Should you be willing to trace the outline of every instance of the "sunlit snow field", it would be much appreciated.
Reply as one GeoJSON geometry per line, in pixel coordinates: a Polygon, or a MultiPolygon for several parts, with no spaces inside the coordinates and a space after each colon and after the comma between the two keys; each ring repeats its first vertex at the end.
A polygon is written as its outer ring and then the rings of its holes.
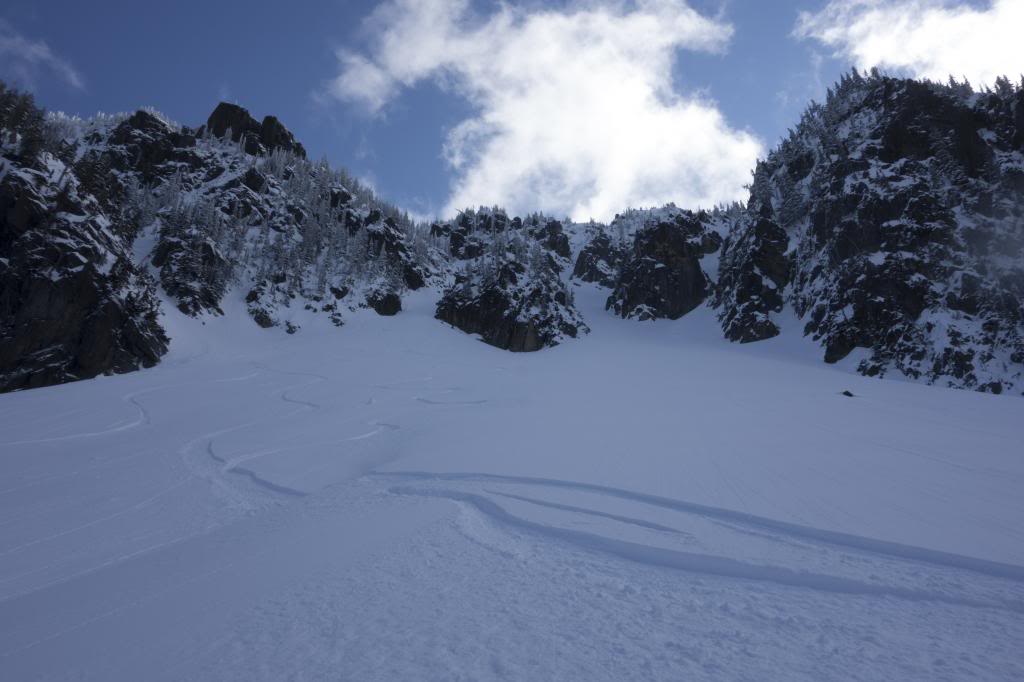
{"type": "Polygon", "coordinates": [[[725,343],[706,309],[675,322],[621,321],[603,312],[601,291],[579,288],[578,301],[592,334],[533,355],[502,352],[431,319],[436,292],[413,293],[395,318],[356,313],[341,330],[311,317],[294,336],[258,329],[240,310],[201,322],[168,315],[173,351],[159,367],[137,373],[0,396],[0,680],[743,679],[1024,679],[1024,400],[855,376],[848,367],[826,367],[811,342],[789,336],[746,346],[725,343]]]}

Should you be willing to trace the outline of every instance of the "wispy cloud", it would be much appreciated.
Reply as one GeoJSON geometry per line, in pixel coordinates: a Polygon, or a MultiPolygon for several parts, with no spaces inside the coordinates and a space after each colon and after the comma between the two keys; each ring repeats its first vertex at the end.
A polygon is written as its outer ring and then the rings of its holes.
{"type": "Polygon", "coordinates": [[[44,72],[54,76],[75,89],[84,89],[84,82],[78,71],[68,62],[59,56],[43,41],[29,39],[20,34],[7,22],[0,18],[0,75],[28,87],[34,87],[40,75],[44,72]]]}
{"type": "Polygon", "coordinates": [[[477,15],[466,0],[388,0],[367,21],[368,32],[374,36],[368,51],[340,51],[340,73],[327,87],[328,95],[380,112],[405,89],[422,80],[433,80],[449,93],[467,99],[478,112],[449,131],[443,154],[457,175],[445,213],[469,206],[501,204],[514,211],[542,209],[583,218],[608,218],[623,207],[675,202],[687,205],[705,205],[742,198],[752,165],[763,147],[752,134],[731,127],[711,100],[694,93],[682,94],[672,89],[672,64],[678,50],[724,52],[734,30],[728,23],[701,15],[682,0],[590,0],[559,9],[521,9],[502,3],[492,14],[477,15]]]}
{"type": "Polygon", "coordinates": [[[975,84],[992,84],[996,77],[1003,75],[1016,79],[1024,72],[1024,51],[1020,29],[1024,26],[1024,0],[992,0],[981,6],[947,0],[832,0],[819,12],[801,12],[793,33],[798,37],[814,39],[833,49],[837,57],[848,59],[858,68],[880,67],[935,80],[946,80],[949,76],[966,77],[975,84]]]}

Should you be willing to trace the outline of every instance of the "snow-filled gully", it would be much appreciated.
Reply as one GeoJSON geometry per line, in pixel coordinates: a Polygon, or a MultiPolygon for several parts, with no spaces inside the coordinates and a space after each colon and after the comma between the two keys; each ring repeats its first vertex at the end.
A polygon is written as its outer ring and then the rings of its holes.
{"type": "Polygon", "coordinates": [[[1024,468],[1007,446],[1020,436],[1019,401],[868,379],[743,348],[729,353],[685,333],[686,325],[643,327],[599,317],[599,299],[588,314],[593,336],[531,357],[509,356],[436,324],[414,298],[397,319],[366,317],[337,330],[306,329],[289,340],[209,325],[226,339],[191,353],[187,343],[164,366],[145,372],[0,397],[0,677],[7,679],[588,679],[1019,679],[1024,673],[1018,644],[1024,637],[1024,537],[1019,486],[1024,468]],[[857,400],[838,395],[850,386],[857,400]]]}

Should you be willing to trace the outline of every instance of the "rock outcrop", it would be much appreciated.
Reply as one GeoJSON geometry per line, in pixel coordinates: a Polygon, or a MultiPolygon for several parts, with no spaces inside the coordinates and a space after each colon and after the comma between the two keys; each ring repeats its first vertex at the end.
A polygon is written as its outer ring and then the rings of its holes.
{"type": "Polygon", "coordinates": [[[670,218],[662,218],[657,223],[639,230],[634,236],[632,249],[621,267],[612,293],[605,306],[622,317],[646,320],[662,318],[677,319],[700,305],[709,294],[712,284],[699,263],[703,257],[718,250],[721,241],[716,232],[709,229],[710,216],[705,213],[697,214],[687,211],[680,211],[670,218]]]}
{"type": "Polygon", "coordinates": [[[502,239],[497,241],[490,252],[458,274],[454,285],[445,292],[437,306],[436,317],[467,333],[480,335],[483,341],[496,347],[516,352],[535,351],[558,344],[567,338],[574,338],[589,331],[574,306],[573,294],[562,282],[550,258],[535,241],[530,249],[524,236],[518,230],[506,241],[502,239]]]}
{"type": "Polygon", "coordinates": [[[396,293],[392,291],[374,291],[367,293],[366,304],[378,314],[384,316],[392,316],[398,314],[402,309],[400,296],[396,293]]]}
{"type": "Polygon", "coordinates": [[[811,106],[789,138],[756,168],[747,215],[735,225],[725,248],[717,300],[726,337],[747,342],[776,334],[779,326],[770,318],[786,304],[802,319],[803,331],[823,345],[825,362],[838,362],[859,347],[858,371],[879,376],[892,372],[931,383],[996,392],[1024,389],[1024,118],[1024,90],[1000,79],[994,91],[979,93],[962,84],[945,85],[854,73],[843,78],[824,104],[811,106]]]}
{"type": "MultiPolygon", "coordinates": [[[[559,259],[566,262],[571,256],[571,249],[569,240],[560,221],[554,220],[536,221],[530,231],[531,236],[547,250],[559,259]]],[[[559,270],[562,266],[562,262],[558,262],[559,270]]]]}
{"type": "Polygon", "coordinates": [[[306,158],[305,149],[275,116],[266,116],[261,122],[257,122],[246,109],[235,104],[221,102],[210,115],[205,127],[216,137],[223,138],[230,132],[230,139],[234,142],[242,142],[247,153],[254,156],[267,154],[277,149],[282,149],[301,158],[306,158]]]}
{"type": "Polygon", "coordinates": [[[212,113],[207,127],[192,135],[151,113],[138,112],[107,131],[92,133],[83,161],[97,167],[109,159],[118,172],[104,185],[116,199],[125,222],[154,242],[153,249],[142,254],[142,262],[154,270],[165,292],[186,315],[221,314],[221,301],[232,286],[242,285],[249,314],[259,326],[299,329],[291,319],[298,310],[323,312],[339,327],[344,315],[339,306],[358,307],[359,296],[340,302],[327,300],[329,288],[387,290],[396,295],[422,287],[433,274],[435,255],[422,239],[416,244],[411,223],[342,173],[304,159],[304,152],[272,116],[259,125],[239,106],[222,104],[212,113]],[[256,147],[233,144],[228,132],[254,136],[256,147]]]}
{"type": "Polygon", "coordinates": [[[82,120],[59,115],[46,118],[27,97],[0,85],[0,390],[39,386],[151,366],[167,351],[168,340],[160,325],[157,287],[186,315],[222,314],[224,297],[236,286],[243,291],[247,309],[257,325],[298,332],[297,314],[322,313],[340,327],[345,311],[370,304],[384,315],[398,311],[404,291],[422,287],[444,269],[444,259],[410,220],[343,172],[306,160],[304,149],[273,116],[257,122],[240,106],[221,104],[197,132],[181,126],[152,111],[82,120]]]}
{"type": "Polygon", "coordinates": [[[627,257],[629,250],[624,244],[619,244],[609,235],[602,231],[587,242],[578,255],[572,274],[572,278],[584,282],[595,283],[608,288],[612,288],[616,286],[621,268],[627,257]]]}
{"type": "Polygon", "coordinates": [[[710,300],[728,340],[753,343],[779,334],[784,320],[800,319],[798,331],[819,342],[825,362],[848,361],[867,376],[897,374],[926,382],[996,392],[1024,390],[1024,89],[1000,78],[993,91],[975,92],[965,84],[940,84],[853,73],[844,77],[823,104],[813,104],[787,139],[756,167],[748,204],[693,213],[674,207],[624,211],[608,226],[567,224],[538,213],[515,219],[496,207],[464,211],[454,220],[419,226],[340,170],[306,160],[305,150],[274,116],[258,121],[240,106],[221,103],[198,130],[182,127],[151,110],[84,120],[43,115],[28,98],[0,85],[0,390],[37,386],[153,365],[168,348],[160,323],[157,287],[186,316],[220,315],[234,291],[256,324],[296,333],[310,314],[322,314],[340,328],[348,311],[368,307],[385,316],[400,313],[405,292],[445,284],[436,317],[503,349],[530,352],[587,332],[561,276],[572,266],[572,279],[611,288],[607,308],[628,319],[677,319],[710,300]],[[574,243],[590,238],[572,262],[574,243]]]}
{"type": "Polygon", "coordinates": [[[782,312],[785,302],[783,293],[789,282],[791,263],[787,254],[789,241],[787,233],[773,221],[771,209],[763,206],[759,211],[752,208],[745,218],[745,229],[735,232],[735,242],[728,243],[721,260],[717,304],[721,309],[720,319],[726,339],[743,343],[764,340],[778,335],[780,329],[772,319],[772,315],[782,312]]]}
{"type": "Polygon", "coordinates": [[[111,373],[126,372],[154,365],[167,350],[168,340],[157,320],[159,308],[153,281],[134,265],[129,252],[95,197],[81,191],[73,171],[47,152],[29,159],[18,158],[6,148],[0,158],[0,391],[46,386],[111,373]]]}

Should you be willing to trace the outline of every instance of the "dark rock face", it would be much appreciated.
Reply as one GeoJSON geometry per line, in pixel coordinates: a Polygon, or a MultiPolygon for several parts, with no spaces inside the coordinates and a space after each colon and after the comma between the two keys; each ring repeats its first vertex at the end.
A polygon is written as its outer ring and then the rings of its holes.
{"type": "Polygon", "coordinates": [[[699,264],[708,249],[717,250],[717,241],[710,236],[706,223],[709,216],[682,211],[671,220],[665,220],[637,232],[634,238],[633,248],[622,267],[614,289],[605,306],[622,317],[644,320],[663,318],[677,319],[695,308],[703,302],[710,291],[711,283],[699,264]]]}
{"type": "Polygon", "coordinates": [[[291,302],[291,296],[286,283],[288,279],[282,275],[276,275],[256,283],[248,292],[245,298],[249,315],[260,328],[269,328],[279,326],[280,322],[275,315],[282,302],[291,302]]]}
{"type": "Polygon", "coordinates": [[[568,237],[564,232],[561,222],[555,220],[551,220],[544,223],[543,227],[537,227],[531,232],[546,249],[563,259],[568,259],[571,255],[571,250],[568,237]]]}
{"type": "Polygon", "coordinates": [[[628,249],[616,244],[609,235],[602,232],[589,241],[581,250],[577,258],[571,278],[581,281],[595,283],[608,288],[613,288],[618,280],[620,270],[627,257],[628,249]]]}
{"type": "Polygon", "coordinates": [[[62,170],[63,184],[57,186],[54,174],[15,164],[10,158],[0,157],[0,384],[0,392],[51,385],[111,373],[126,372],[154,365],[167,350],[168,339],[158,323],[158,305],[152,281],[133,266],[129,253],[92,196],[79,193],[77,179],[69,169],[62,170]]]}
{"type": "Polygon", "coordinates": [[[200,163],[194,151],[196,141],[194,136],[174,130],[152,113],[144,111],[138,111],[115,128],[109,137],[108,146],[101,158],[117,171],[138,173],[142,182],[152,182],[166,172],[169,165],[179,164],[194,167],[200,163]]]}
{"type": "Polygon", "coordinates": [[[383,218],[379,211],[375,215],[371,212],[367,219],[373,219],[364,226],[368,237],[368,254],[375,259],[383,259],[393,272],[400,272],[402,284],[411,291],[424,287],[432,272],[414,257],[405,237],[394,220],[390,218],[383,218]]]}
{"type": "Polygon", "coordinates": [[[262,143],[268,150],[285,149],[303,158],[307,155],[303,146],[295,140],[293,135],[276,117],[268,115],[261,121],[259,136],[262,143]]]}
{"type": "Polygon", "coordinates": [[[556,345],[566,337],[575,338],[578,334],[588,332],[573,304],[572,292],[564,287],[556,272],[542,259],[534,258],[532,266],[525,264],[511,252],[507,252],[497,265],[487,264],[459,275],[455,285],[445,292],[436,309],[436,318],[470,334],[479,334],[485,343],[514,352],[529,352],[556,345]]]}
{"type": "Polygon", "coordinates": [[[449,243],[448,251],[450,256],[457,260],[472,260],[482,255],[488,241],[494,233],[503,231],[509,223],[507,216],[500,212],[496,213],[481,209],[481,212],[471,211],[462,212],[456,220],[450,223],[435,223],[431,228],[431,235],[437,238],[447,238],[449,243]]]}
{"type": "MultiPolygon", "coordinates": [[[[235,285],[246,292],[246,308],[257,325],[298,332],[294,309],[324,314],[341,327],[344,311],[363,306],[369,292],[388,292],[374,306],[385,314],[399,310],[401,293],[424,286],[446,266],[440,254],[400,211],[380,200],[345,173],[307,160],[303,149],[275,117],[257,123],[243,108],[220,105],[200,132],[181,127],[150,111],[83,121],[57,116],[48,120],[38,110],[16,129],[0,128],[0,390],[49,384],[155,364],[169,343],[158,323],[159,304],[150,270],[157,275],[160,288],[186,315],[220,314],[226,292],[235,285]]],[[[10,97],[1,86],[0,99],[10,97]]]]}
{"type": "Polygon", "coordinates": [[[517,352],[537,350],[554,345],[588,331],[574,307],[572,294],[561,281],[559,273],[568,265],[571,252],[569,238],[560,222],[535,214],[523,219],[509,216],[501,209],[483,208],[461,212],[455,221],[432,224],[429,232],[431,240],[447,241],[447,253],[453,261],[462,263],[455,272],[456,284],[445,291],[436,309],[436,317],[470,334],[479,334],[487,344],[517,352]]]}
{"type": "Polygon", "coordinates": [[[942,86],[907,80],[853,74],[843,78],[824,105],[812,105],[789,139],[757,166],[746,216],[737,222],[727,241],[717,296],[725,336],[738,341],[756,340],[779,333],[770,316],[789,304],[804,323],[803,331],[823,345],[825,362],[838,362],[857,348],[865,350],[857,370],[878,377],[893,371],[931,383],[996,392],[1024,386],[1024,164],[1019,138],[1022,91],[1003,81],[993,93],[974,93],[965,85],[942,86]]]}
{"type": "Polygon", "coordinates": [[[743,343],[762,340],[778,335],[780,329],[771,319],[771,314],[781,312],[784,304],[783,291],[789,282],[790,262],[786,254],[789,241],[786,232],[772,220],[770,210],[764,210],[756,219],[752,219],[747,229],[735,235],[735,242],[727,241],[722,257],[717,304],[721,309],[719,316],[726,339],[743,343]]]}
{"type": "Polygon", "coordinates": [[[483,253],[484,245],[482,241],[475,237],[471,237],[465,228],[449,230],[448,234],[449,242],[449,252],[452,257],[459,260],[467,260],[479,257],[483,253]]]}
{"type": "Polygon", "coordinates": [[[384,316],[394,316],[402,310],[401,299],[397,293],[393,292],[371,292],[367,297],[367,304],[378,314],[384,316]]]}
{"type": "Polygon", "coordinates": [[[152,256],[151,263],[160,269],[160,282],[166,292],[178,301],[178,308],[185,314],[194,316],[204,311],[209,311],[222,314],[219,304],[227,288],[227,274],[229,270],[225,259],[211,238],[196,235],[196,239],[188,240],[169,234],[160,240],[152,256]]]}
{"type": "Polygon", "coordinates": [[[256,121],[245,108],[222,101],[209,116],[206,126],[214,136],[223,138],[230,129],[232,141],[237,142],[245,138],[245,148],[247,153],[255,155],[264,155],[276,149],[284,149],[304,159],[306,155],[304,148],[275,116],[266,116],[261,123],[256,121]]]}
{"type": "MultiPolygon", "coordinates": [[[[398,223],[398,214],[356,185],[345,186],[348,176],[302,158],[265,152],[290,144],[290,134],[271,116],[258,126],[245,110],[233,105],[220,105],[211,117],[209,135],[201,134],[186,148],[176,148],[183,136],[160,118],[136,115],[118,127],[119,132],[140,121],[148,145],[163,150],[162,162],[151,165],[151,185],[121,190],[120,209],[128,220],[156,237],[156,245],[148,255],[149,263],[159,270],[159,283],[181,311],[189,315],[221,314],[221,299],[234,283],[246,287],[248,312],[259,326],[298,329],[289,322],[294,307],[325,313],[340,327],[343,313],[338,304],[323,302],[329,291],[359,288],[400,291],[422,288],[433,274],[430,246],[414,254],[409,223],[398,223]],[[257,143],[256,159],[217,138],[230,131],[237,141],[239,130],[257,143]]],[[[96,147],[130,160],[132,150],[95,139],[96,147]]],[[[354,310],[365,298],[364,294],[345,302],[344,306],[354,310]]],[[[117,139],[141,137],[138,131],[116,133],[117,139]]],[[[132,178],[130,162],[122,176],[132,178]]]]}

